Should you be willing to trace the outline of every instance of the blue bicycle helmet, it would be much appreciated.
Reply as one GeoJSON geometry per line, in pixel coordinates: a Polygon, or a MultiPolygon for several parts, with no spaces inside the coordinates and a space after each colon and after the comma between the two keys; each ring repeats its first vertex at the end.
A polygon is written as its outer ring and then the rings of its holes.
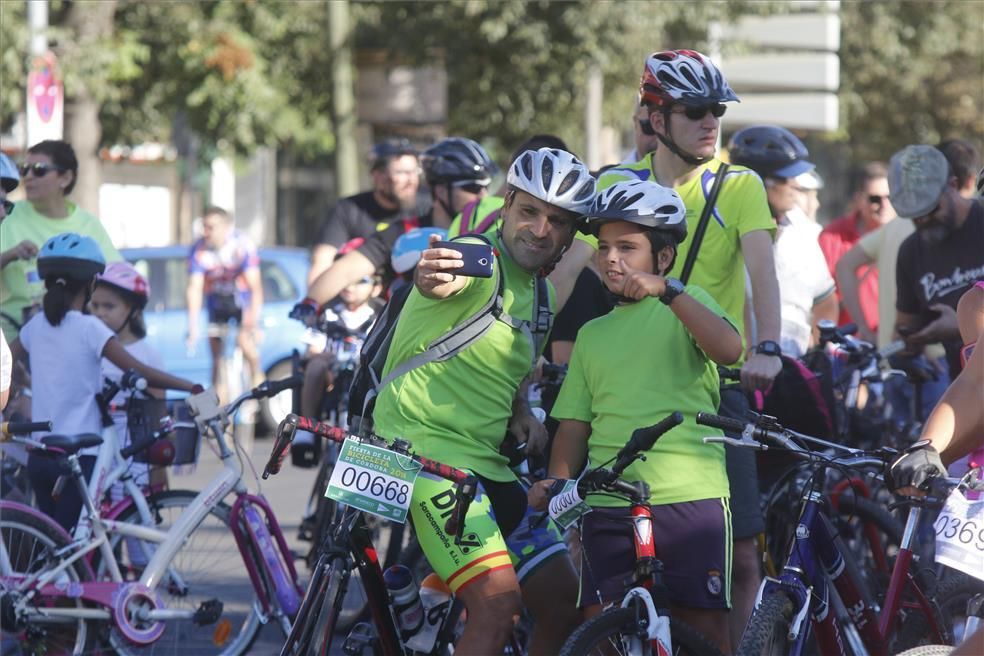
{"type": "Polygon", "coordinates": [[[19,185],[20,179],[17,167],[13,162],[6,154],[0,153],[0,183],[5,192],[11,192],[19,185]]]}
{"type": "Polygon", "coordinates": [[[89,281],[105,270],[105,259],[97,242],[90,237],[67,231],[49,238],[40,249],[37,260],[38,271],[41,278],[56,277],[64,277],[83,282],[89,281]]]}
{"type": "Polygon", "coordinates": [[[405,273],[414,269],[420,259],[422,250],[428,248],[430,235],[437,234],[441,240],[446,239],[447,233],[445,229],[430,227],[412,229],[400,236],[396,241],[391,252],[391,265],[394,271],[399,274],[405,273]]]}
{"type": "Polygon", "coordinates": [[[732,163],[748,167],[763,177],[792,178],[814,169],[815,165],[807,160],[809,153],[802,141],[785,128],[773,125],[760,125],[744,128],[733,135],[729,146],[730,158],[732,163]]]}

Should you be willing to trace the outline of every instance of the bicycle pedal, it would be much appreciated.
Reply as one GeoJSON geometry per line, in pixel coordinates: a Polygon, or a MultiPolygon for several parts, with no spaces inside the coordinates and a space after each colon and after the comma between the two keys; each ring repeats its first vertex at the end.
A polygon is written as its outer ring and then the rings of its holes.
{"type": "Polygon", "coordinates": [[[210,625],[218,621],[221,616],[223,609],[223,603],[217,599],[203,601],[192,617],[193,623],[199,626],[210,625]]]}
{"type": "Polygon", "coordinates": [[[360,656],[367,647],[371,648],[370,653],[376,653],[378,645],[378,639],[372,626],[369,623],[361,622],[352,627],[342,646],[343,653],[347,656],[360,656]]]}

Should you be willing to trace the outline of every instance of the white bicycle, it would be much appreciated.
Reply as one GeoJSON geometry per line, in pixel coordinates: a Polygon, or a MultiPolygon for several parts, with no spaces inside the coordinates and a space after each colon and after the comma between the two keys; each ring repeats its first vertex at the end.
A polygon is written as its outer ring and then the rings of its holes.
{"type": "Polygon", "coordinates": [[[262,495],[249,493],[242,479],[245,459],[235,439],[231,449],[225,435],[236,409],[247,400],[267,397],[301,383],[295,379],[263,384],[222,408],[212,390],[187,399],[200,429],[215,439],[224,468],[201,493],[166,491],[146,496],[146,515],[136,494],[127,496],[132,503],[109,519],[88,495],[76,454],[81,448],[103,444],[102,435],[46,436],[41,443],[46,450],[63,452],[73,482],[83,494],[86,521],[73,538],[47,516],[22,504],[0,502],[0,624],[6,636],[13,636],[22,654],[67,654],[102,653],[106,647],[118,654],[245,654],[264,623],[275,621],[286,634],[302,596],[291,556],[271,508],[262,495]],[[236,498],[231,507],[222,502],[232,492],[236,498]]]}

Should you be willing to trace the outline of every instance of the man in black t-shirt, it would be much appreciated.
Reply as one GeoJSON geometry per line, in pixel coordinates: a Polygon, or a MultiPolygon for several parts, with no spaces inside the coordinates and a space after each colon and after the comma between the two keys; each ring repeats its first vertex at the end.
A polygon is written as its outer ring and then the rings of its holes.
{"type": "Polygon", "coordinates": [[[419,167],[417,152],[407,140],[381,142],[375,146],[370,156],[373,189],[339,200],[320,228],[312,254],[312,259],[308,277],[309,284],[331,265],[339,249],[354,239],[366,239],[379,230],[385,229],[389,224],[425,214],[429,211],[429,205],[418,201],[419,167]]]}
{"type": "Polygon", "coordinates": [[[967,199],[960,196],[957,179],[950,170],[946,157],[936,148],[926,145],[907,146],[891,158],[889,176],[890,198],[900,219],[912,219],[917,230],[900,245],[897,263],[897,332],[905,338],[910,347],[919,348],[931,343],[942,343],[946,349],[951,378],[959,374],[959,349],[961,344],[955,309],[960,296],[977,280],[984,278],[984,210],[979,199],[967,199]]]}
{"type": "Polygon", "coordinates": [[[425,177],[430,188],[433,205],[431,211],[419,216],[417,221],[393,223],[384,229],[373,232],[360,247],[345,255],[309,284],[307,297],[292,310],[291,317],[303,318],[334,297],[349,284],[365,276],[378,274],[385,278],[391,277],[390,255],[397,239],[410,228],[432,226],[447,229],[455,215],[468,203],[484,196],[498,168],[478,143],[465,138],[448,138],[436,144],[422,153],[421,163],[425,177]]]}

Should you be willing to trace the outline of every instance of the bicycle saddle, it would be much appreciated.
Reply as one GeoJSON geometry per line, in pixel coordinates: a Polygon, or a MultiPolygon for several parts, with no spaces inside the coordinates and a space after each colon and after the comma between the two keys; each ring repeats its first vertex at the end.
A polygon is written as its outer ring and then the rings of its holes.
{"type": "Polygon", "coordinates": [[[63,435],[53,434],[45,436],[39,440],[47,446],[57,448],[68,454],[75,453],[80,450],[86,448],[99,445],[104,441],[101,435],[89,433],[74,435],[63,435]]]}

